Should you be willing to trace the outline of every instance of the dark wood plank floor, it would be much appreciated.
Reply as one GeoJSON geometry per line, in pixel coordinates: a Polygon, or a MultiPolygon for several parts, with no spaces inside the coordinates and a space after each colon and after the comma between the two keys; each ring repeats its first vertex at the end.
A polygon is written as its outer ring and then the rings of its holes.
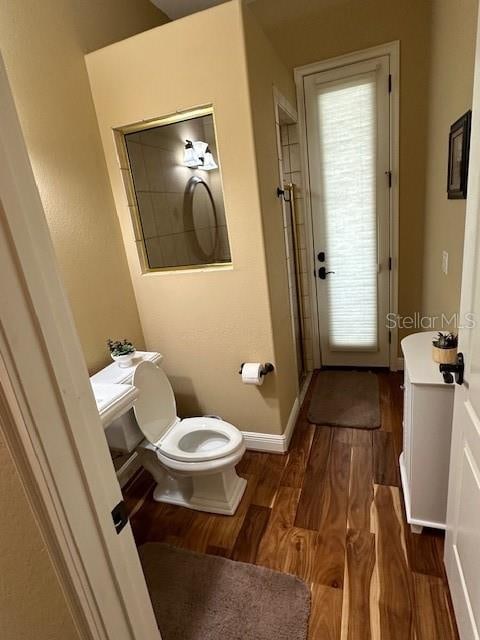
{"type": "Polygon", "coordinates": [[[443,534],[427,529],[422,535],[412,534],[407,524],[399,478],[398,460],[402,444],[402,399],[400,374],[381,372],[379,376],[382,420],[381,429],[373,432],[353,429],[340,429],[310,425],[307,420],[308,394],[296,426],[289,453],[285,455],[247,452],[238,467],[238,473],[248,480],[247,491],[234,517],[218,516],[153,502],[153,479],[143,470],[124,489],[137,546],[149,541],[165,541],[181,547],[258,564],[299,576],[311,586],[312,598],[309,640],[457,640],[458,636],[451,611],[449,594],[443,566],[443,534]]]}

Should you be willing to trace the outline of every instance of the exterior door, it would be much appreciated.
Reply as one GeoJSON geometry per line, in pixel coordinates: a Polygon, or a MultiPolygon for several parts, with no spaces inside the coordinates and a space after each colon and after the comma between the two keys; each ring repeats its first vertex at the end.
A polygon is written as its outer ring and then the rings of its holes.
{"type": "Polygon", "coordinates": [[[304,78],[309,178],[314,244],[317,306],[318,310],[321,359],[323,365],[389,366],[389,334],[386,319],[389,310],[390,252],[389,222],[390,216],[390,144],[389,55],[313,74],[304,78]]]}
{"type": "Polygon", "coordinates": [[[479,29],[477,35],[470,160],[461,303],[461,321],[465,327],[459,330],[459,351],[464,354],[465,368],[465,383],[455,387],[454,410],[448,498],[445,561],[450,588],[460,633],[462,640],[479,640],[480,636],[480,82],[479,29]]]}

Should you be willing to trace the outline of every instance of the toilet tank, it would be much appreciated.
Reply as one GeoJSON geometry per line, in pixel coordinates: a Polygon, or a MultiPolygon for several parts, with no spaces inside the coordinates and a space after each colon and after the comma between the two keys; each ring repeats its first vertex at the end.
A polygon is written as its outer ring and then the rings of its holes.
{"type": "Polygon", "coordinates": [[[144,438],[143,434],[139,428],[136,422],[133,409],[130,409],[129,411],[113,421],[105,430],[106,439],[110,448],[113,449],[130,453],[137,448],[137,447],[144,438]]]}

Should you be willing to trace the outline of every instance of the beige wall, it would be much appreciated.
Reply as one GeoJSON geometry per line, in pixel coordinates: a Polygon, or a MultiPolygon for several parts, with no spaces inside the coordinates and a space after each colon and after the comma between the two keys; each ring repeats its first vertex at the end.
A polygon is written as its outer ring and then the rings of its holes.
{"type": "Polygon", "coordinates": [[[276,361],[279,372],[277,390],[280,408],[282,423],[286,425],[294,401],[297,395],[298,389],[288,285],[288,279],[282,209],[281,202],[275,193],[280,180],[277,156],[277,136],[273,92],[274,85],[292,106],[296,104],[295,88],[292,74],[280,60],[248,8],[244,8],[243,12],[250,96],[254,130],[254,135],[266,260],[271,313],[271,321],[276,361]]]}
{"type": "Polygon", "coordinates": [[[2,640],[75,640],[79,637],[41,534],[24,492],[21,482],[0,431],[0,511],[2,515],[0,519],[0,626],[2,640]]]}
{"type": "Polygon", "coordinates": [[[465,214],[465,200],[448,200],[446,191],[447,177],[448,135],[450,125],[471,107],[472,101],[474,55],[476,26],[477,0],[436,0],[433,4],[431,58],[430,65],[428,127],[428,152],[426,170],[425,241],[423,271],[423,313],[435,316],[444,313],[449,317],[459,310],[465,214]],[[441,270],[442,250],[449,253],[449,273],[445,276],[441,270]]]}
{"type": "Polygon", "coordinates": [[[128,337],[142,347],[143,338],[113,202],[84,61],[85,52],[162,23],[166,18],[147,0],[137,0],[128,2],[83,0],[3,0],[0,4],[0,38],[2,50],[39,190],[45,209],[60,267],[70,300],[89,370],[97,370],[109,360],[104,341],[110,336],[120,338],[128,337]]]}
{"type": "Polygon", "coordinates": [[[428,104],[428,59],[432,2],[413,0],[344,0],[333,2],[312,2],[308,0],[278,0],[274,3],[269,0],[258,0],[250,6],[282,60],[290,69],[299,66],[399,39],[401,46],[400,199],[400,240],[399,308],[402,315],[420,311],[422,299],[423,237],[424,217],[427,108],[428,104]]]}
{"type": "Polygon", "coordinates": [[[180,415],[190,415],[204,412],[218,414],[244,430],[281,434],[285,426],[286,405],[291,399],[290,387],[281,377],[293,373],[284,369],[289,360],[278,346],[281,365],[261,388],[243,385],[237,372],[242,361],[277,361],[277,346],[273,339],[269,291],[248,82],[245,46],[240,3],[235,0],[118,43],[86,56],[106,156],[147,346],[163,352],[165,368],[174,386],[180,415]],[[233,267],[142,274],[128,203],[119,169],[111,129],[171,114],[179,110],[214,104],[218,151],[222,172],[226,216],[229,233],[233,267]],[[286,389],[287,401],[278,398],[286,389]]]}

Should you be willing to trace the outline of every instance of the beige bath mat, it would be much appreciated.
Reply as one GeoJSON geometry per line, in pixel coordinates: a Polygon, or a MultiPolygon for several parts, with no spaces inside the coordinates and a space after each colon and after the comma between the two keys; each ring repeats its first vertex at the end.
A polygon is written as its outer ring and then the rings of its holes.
{"type": "Polygon", "coordinates": [[[308,420],[314,424],[365,429],[375,429],[380,427],[380,412],[378,378],[374,373],[368,372],[333,370],[320,371],[317,377],[308,412],[308,420]]]}
{"type": "Polygon", "coordinates": [[[305,583],[295,577],[250,564],[209,555],[196,553],[160,543],[148,543],[139,548],[139,552],[157,621],[163,640],[306,640],[310,607],[310,592],[305,583]]]}

